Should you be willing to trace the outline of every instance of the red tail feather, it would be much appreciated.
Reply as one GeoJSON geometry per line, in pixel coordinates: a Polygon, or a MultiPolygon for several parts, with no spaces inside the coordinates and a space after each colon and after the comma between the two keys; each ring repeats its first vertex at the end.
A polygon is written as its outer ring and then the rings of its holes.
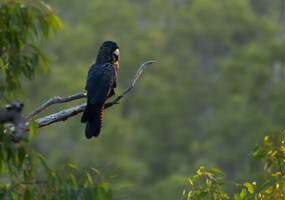
{"type": "Polygon", "coordinates": [[[100,131],[102,127],[103,116],[104,114],[104,106],[103,104],[100,114],[100,131]]]}

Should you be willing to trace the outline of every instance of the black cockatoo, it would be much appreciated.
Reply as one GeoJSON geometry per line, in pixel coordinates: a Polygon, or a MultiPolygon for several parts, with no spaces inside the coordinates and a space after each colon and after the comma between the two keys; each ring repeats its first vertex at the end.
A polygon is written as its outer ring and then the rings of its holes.
{"type": "Polygon", "coordinates": [[[91,66],[88,72],[87,81],[85,89],[87,90],[87,106],[82,116],[81,121],[83,123],[87,122],[85,132],[87,139],[91,138],[92,136],[97,137],[99,134],[102,126],[102,122],[104,106],[105,100],[115,94],[114,89],[116,87],[116,83],[117,71],[119,67],[119,48],[115,42],[111,41],[105,41],[100,48],[97,56],[96,63],[91,66]]]}

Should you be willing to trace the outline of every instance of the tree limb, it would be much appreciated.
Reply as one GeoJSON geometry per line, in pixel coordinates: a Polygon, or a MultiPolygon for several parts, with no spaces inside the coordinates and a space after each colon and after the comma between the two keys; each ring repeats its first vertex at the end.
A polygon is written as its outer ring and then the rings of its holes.
{"type": "Polygon", "coordinates": [[[6,105],[6,109],[0,109],[0,124],[10,123],[13,125],[11,129],[10,128],[11,133],[10,137],[13,142],[19,142],[22,137],[23,133],[25,132],[26,126],[26,120],[21,114],[22,109],[24,105],[20,102],[15,102],[17,103],[14,103],[6,105]]]}
{"type": "MultiPolygon", "coordinates": [[[[86,103],[81,104],[49,115],[35,120],[38,124],[40,128],[41,127],[46,126],[59,121],[65,121],[66,119],[84,111],[86,107],[86,103]]],[[[78,93],[65,98],[60,97],[56,97],[52,98],[39,107],[34,111],[30,113],[27,117],[29,119],[34,116],[36,115],[50,106],[57,103],[64,103],[72,101],[77,99],[84,98],[86,97],[86,93],[78,93]]],[[[134,88],[136,82],[146,67],[147,66],[155,62],[155,61],[151,60],[145,62],[140,66],[135,75],[131,81],[128,88],[127,88],[118,96],[110,102],[105,103],[104,108],[106,109],[116,104],[118,104],[121,99],[134,88]]]]}
{"type": "Polygon", "coordinates": [[[64,121],[68,119],[68,118],[73,116],[84,111],[86,107],[86,103],[85,103],[78,105],[61,111],[49,115],[35,120],[37,123],[39,127],[47,126],[53,123],[60,121],[64,121]]]}
{"type": "Polygon", "coordinates": [[[50,99],[46,102],[40,106],[35,110],[30,113],[30,114],[25,117],[28,119],[29,119],[34,116],[41,112],[50,106],[57,103],[64,103],[72,101],[78,99],[86,97],[87,94],[85,93],[78,93],[64,98],[60,97],[54,97],[50,99]]]}
{"type": "Polygon", "coordinates": [[[125,89],[120,95],[116,97],[113,101],[106,103],[104,107],[105,109],[114,105],[114,104],[118,104],[118,103],[120,100],[122,98],[129,92],[133,89],[135,85],[138,78],[139,78],[143,71],[146,67],[147,66],[157,61],[151,60],[149,61],[147,61],[142,64],[137,71],[135,75],[131,81],[128,88],[125,89]]]}

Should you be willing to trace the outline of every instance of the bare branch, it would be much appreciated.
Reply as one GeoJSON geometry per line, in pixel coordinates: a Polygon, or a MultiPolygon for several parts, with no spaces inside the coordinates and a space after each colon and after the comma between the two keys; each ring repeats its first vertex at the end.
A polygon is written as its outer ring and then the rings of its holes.
{"type": "MultiPolygon", "coordinates": [[[[35,110],[25,117],[21,115],[23,104],[19,102],[13,104],[9,104],[5,109],[0,109],[0,125],[8,122],[12,123],[11,132],[11,140],[15,142],[19,142],[23,136],[25,132],[29,130],[29,122],[26,121],[35,116],[39,113],[46,109],[53,104],[70,102],[77,99],[86,98],[86,93],[78,93],[64,98],[62,97],[54,97],[50,99],[35,110]]],[[[39,127],[47,126],[53,123],[60,121],[64,121],[73,116],[84,111],[86,107],[86,103],[84,103],[49,115],[35,120],[39,127]]],[[[104,105],[105,109],[106,109],[116,104],[118,104],[121,99],[134,88],[136,82],[141,75],[144,69],[149,65],[156,61],[146,61],[140,66],[135,75],[131,81],[128,88],[127,88],[118,96],[110,102],[109,102],[104,105]]]]}
{"type": "Polygon", "coordinates": [[[64,98],[60,97],[54,97],[50,99],[42,105],[40,106],[35,110],[25,117],[28,119],[29,119],[34,116],[41,112],[50,106],[57,103],[64,103],[72,101],[78,99],[86,97],[86,93],[78,93],[64,98]]]}
{"type": "Polygon", "coordinates": [[[151,61],[147,61],[142,64],[137,71],[134,77],[131,81],[128,88],[127,88],[118,96],[112,101],[105,104],[104,108],[106,109],[106,108],[110,107],[115,104],[119,104],[118,103],[120,100],[122,98],[129,92],[133,89],[135,85],[137,80],[140,76],[145,68],[149,65],[157,61],[149,60],[151,61]]]}
{"type": "Polygon", "coordinates": [[[58,112],[35,120],[38,124],[40,128],[41,127],[46,126],[59,121],[64,121],[70,117],[74,116],[75,115],[84,111],[86,107],[86,103],[85,103],[78,105],[58,112]]]}
{"type": "MultiPolygon", "coordinates": [[[[86,103],[84,103],[58,112],[35,120],[38,124],[40,128],[41,127],[46,126],[59,121],[65,121],[66,119],[84,111],[86,107],[86,103]]],[[[128,88],[127,88],[118,96],[113,100],[111,102],[107,102],[104,107],[106,109],[116,104],[118,104],[121,99],[129,92],[133,89],[136,83],[136,82],[146,67],[147,66],[155,62],[155,61],[150,60],[143,63],[139,68],[136,73],[134,77],[131,81],[128,88]]],[[[65,98],[60,97],[56,97],[52,98],[38,108],[27,116],[27,118],[31,118],[45,109],[50,106],[57,103],[64,103],[72,101],[77,99],[84,98],[86,97],[86,93],[79,93],[65,98]]]]}

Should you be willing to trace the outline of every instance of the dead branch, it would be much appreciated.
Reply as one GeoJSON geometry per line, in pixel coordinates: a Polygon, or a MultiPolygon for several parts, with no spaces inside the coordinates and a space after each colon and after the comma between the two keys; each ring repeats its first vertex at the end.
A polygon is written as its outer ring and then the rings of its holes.
{"type": "Polygon", "coordinates": [[[40,106],[28,115],[27,114],[26,118],[29,119],[34,116],[41,112],[50,106],[57,103],[64,103],[72,101],[78,99],[86,97],[87,94],[85,93],[78,93],[64,98],[60,97],[54,97],[50,99],[42,105],[40,106]]]}
{"type": "Polygon", "coordinates": [[[8,104],[6,107],[6,109],[0,109],[0,124],[4,124],[9,123],[13,125],[11,129],[10,128],[11,133],[10,137],[13,142],[19,142],[22,137],[23,133],[25,132],[26,126],[26,120],[21,114],[22,109],[24,105],[20,102],[15,102],[17,103],[8,104]]]}
{"type": "Polygon", "coordinates": [[[40,118],[36,120],[35,120],[39,126],[40,127],[47,126],[53,123],[60,121],[64,121],[70,117],[74,116],[75,115],[84,111],[86,107],[86,103],[84,103],[70,108],[68,109],[63,110],[56,113],[51,114],[47,116],[40,118]]]}
{"type": "Polygon", "coordinates": [[[118,103],[120,100],[122,98],[129,92],[133,89],[135,85],[138,78],[139,78],[143,71],[146,67],[147,66],[157,61],[149,60],[151,61],[147,61],[142,64],[137,71],[135,75],[131,81],[128,88],[127,88],[119,95],[112,101],[105,104],[104,109],[105,109],[114,105],[114,104],[118,104],[118,103]]]}
{"type": "MultiPolygon", "coordinates": [[[[86,107],[86,103],[85,103],[54,113],[49,115],[35,120],[38,124],[40,128],[41,127],[46,126],[59,121],[65,121],[66,119],[84,111],[86,107]]],[[[127,88],[118,96],[110,102],[107,102],[104,107],[106,109],[116,104],[118,104],[121,99],[134,88],[136,82],[146,67],[147,66],[155,62],[155,61],[150,60],[145,62],[140,66],[135,75],[131,81],[128,88],[127,88]]],[[[80,93],[64,98],[60,97],[56,97],[52,98],[39,107],[28,115],[27,118],[30,118],[34,116],[47,108],[52,105],[58,103],[64,103],[72,101],[77,99],[84,98],[86,97],[86,93],[80,93]]]]}
{"type": "MultiPolygon", "coordinates": [[[[70,102],[82,98],[86,98],[86,93],[79,93],[66,97],[53,97],[37,108],[32,112],[25,117],[23,117],[21,113],[23,106],[22,102],[13,103],[15,104],[10,104],[4,109],[0,109],[0,124],[11,123],[13,127],[10,127],[11,133],[11,140],[15,142],[19,142],[23,136],[25,132],[29,130],[29,122],[26,122],[30,119],[46,109],[53,104],[70,102]]],[[[49,115],[35,120],[39,127],[43,127],[59,121],[64,121],[73,116],[84,111],[86,107],[86,103],[81,104],[49,115]]],[[[109,102],[105,103],[104,107],[106,109],[116,104],[118,104],[121,99],[134,88],[136,82],[146,67],[147,66],[155,62],[151,60],[145,62],[140,66],[135,75],[131,81],[128,87],[118,96],[109,102]]]]}

